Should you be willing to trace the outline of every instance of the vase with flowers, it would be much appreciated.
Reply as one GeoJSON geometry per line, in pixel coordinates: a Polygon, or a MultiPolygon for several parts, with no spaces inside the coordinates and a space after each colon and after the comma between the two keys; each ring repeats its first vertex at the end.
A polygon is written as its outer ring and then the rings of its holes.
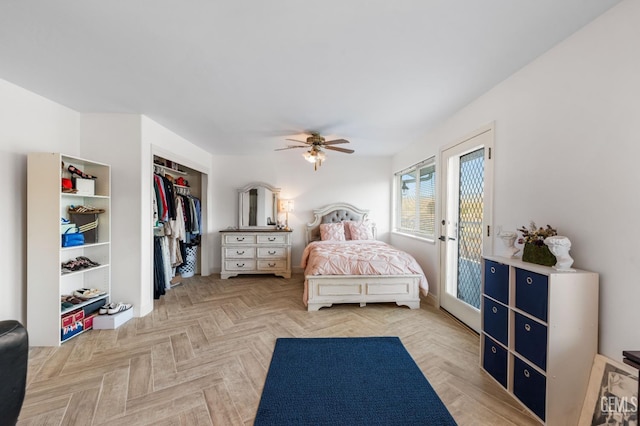
{"type": "Polygon", "coordinates": [[[548,266],[552,266],[556,264],[556,258],[544,243],[545,238],[557,235],[557,230],[547,224],[545,228],[539,227],[532,221],[530,224],[529,228],[523,227],[519,228],[518,230],[522,235],[518,242],[524,245],[522,260],[526,262],[548,266]]]}

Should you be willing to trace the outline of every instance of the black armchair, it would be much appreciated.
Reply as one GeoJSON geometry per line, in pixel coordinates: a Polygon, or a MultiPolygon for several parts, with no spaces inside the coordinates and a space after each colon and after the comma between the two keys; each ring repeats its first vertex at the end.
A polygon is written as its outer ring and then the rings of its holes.
{"type": "Polygon", "coordinates": [[[28,359],[28,335],[26,330],[18,321],[10,320],[0,321],[0,412],[2,417],[0,423],[5,424],[16,425],[24,399],[26,387],[26,382],[28,359]]]}

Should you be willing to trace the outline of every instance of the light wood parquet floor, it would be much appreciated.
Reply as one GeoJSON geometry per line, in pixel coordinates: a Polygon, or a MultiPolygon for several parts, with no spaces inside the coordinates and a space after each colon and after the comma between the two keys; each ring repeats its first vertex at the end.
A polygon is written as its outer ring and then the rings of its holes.
{"type": "Polygon", "coordinates": [[[458,323],[448,315],[423,301],[421,309],[413,310],[393,304],[339,305],[308,313],[301,302],[303,275],[287,279],[266,276],[240,277],[224,280],[214,276],[189,278],[155,302],[154,311],[145,317],[133,319],[116,330],[91,330],[55,348],[34,347],[30,349],[27,392],[18,425],[252,425],[274,346],[276,337],[331,337],[398,336],[448,408],[459,425],[533,425],[537,424],[502,388],[479,370],[479,337],[458,323]]]}

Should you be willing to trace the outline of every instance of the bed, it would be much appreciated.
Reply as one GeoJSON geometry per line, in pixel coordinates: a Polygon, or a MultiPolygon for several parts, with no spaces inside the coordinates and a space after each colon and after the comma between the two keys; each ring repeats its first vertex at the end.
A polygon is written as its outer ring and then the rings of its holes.
{"type": "Polygon", "coordinates": [[[323,307],[329,307],[336,303],[357,303],[362,307],[369,303],[394,302],[398,305],[416,309],[420,307],[420,291],[426,296],[428,292],[428,283],[421,268],[412,256],[385,243],[376,240],[376,227],[368,218],[368,212],[346,203],[336,203],[314,210],[315,220],[307,225],[306,234],[306,245],[303,253],[301,266],[305,269],[305,276],[303,300],[309,311],[316,311],[323,307]]]}

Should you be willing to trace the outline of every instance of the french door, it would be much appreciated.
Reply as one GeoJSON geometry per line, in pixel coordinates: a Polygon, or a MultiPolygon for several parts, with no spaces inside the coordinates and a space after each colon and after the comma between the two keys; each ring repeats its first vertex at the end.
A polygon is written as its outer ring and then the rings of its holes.
{"type": "Polygon", "coordinates": [[[441,193],[442,200],[440,246],[440,305],[474,330],[480,332],[481,274],[481,259],[483,254],[491,252],[492,241],[491,232],[492,178],[493,177],[492,156],[494,132],[492,126],[480,130],[473,135],[441,151],[442,188],[441,193]]]}

